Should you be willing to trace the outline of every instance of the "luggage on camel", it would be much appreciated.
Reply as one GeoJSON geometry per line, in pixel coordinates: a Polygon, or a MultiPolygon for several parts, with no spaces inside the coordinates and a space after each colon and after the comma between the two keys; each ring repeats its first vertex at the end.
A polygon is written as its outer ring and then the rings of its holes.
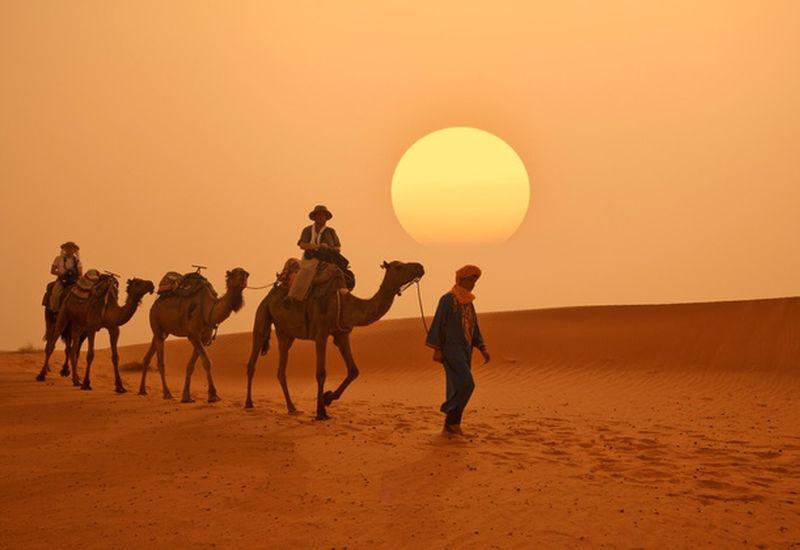
{"type": "Polygon", "coordinates": [[[212,295],[216,298],[217,294],[210,282],[204,276],[197,272],[193,272],[182,275],[176,272],[170,271],[165,274],[160,281],[157,293],[160,297],[167,297],[171,296],[184,297],[191,297],[204,288],[208,288],[212,295]]]}
{"type": "Polygon", "coordinates": [[[117,278],[109,274],[101,274],[95,269],[91,269],[80,276],[70,290],[71,294],[80,300],[87,300],[90,298],[104,299],[111,293],[116,293],[119,288],[119,282],[117,278]]]}
{"type": "Polygon", "coordinates": [[[162,278],[160,282],[157,290],[157,294],[159,295],[171,292],[177,289],[183,277],[180,273],[172,271],[168,271],[162,278]]]}
{"type": "Polygon", "coordinates": [[[97,284],[100,279],[101,275],[98,270],[94,269],[90,269],[83,275],[76,280],[76,284],[78,289],[85,291],[89,291],[97,284]]]}
{"type": "Polygon", "coordinates": [[[101,274],[97,269],[90,269],[75,282],[68,294],[82,301],[91,299],[96,302],[101,302],[105,305],[111,300],[116,300],[118,296],[119,283],[116,277],[112,274],[101,274]]]}

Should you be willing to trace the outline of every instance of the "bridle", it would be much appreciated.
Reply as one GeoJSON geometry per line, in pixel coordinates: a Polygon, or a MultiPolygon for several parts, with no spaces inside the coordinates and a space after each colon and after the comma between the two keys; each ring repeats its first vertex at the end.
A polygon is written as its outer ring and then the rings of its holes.
{"type": "Polygon", "coordinates": [[[410,281],[401,287],[397,292],[397,296],[402,296],[402,293],[406,291],[409,287],[415,284],[419,284],[420,278],[415,278],[410,281]]]}

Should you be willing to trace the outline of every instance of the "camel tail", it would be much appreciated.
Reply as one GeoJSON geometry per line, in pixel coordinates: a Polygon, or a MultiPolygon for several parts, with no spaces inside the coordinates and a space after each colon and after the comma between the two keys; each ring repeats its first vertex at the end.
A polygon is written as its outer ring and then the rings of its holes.
{"type": "Polygon", "coordinates": [[[263,331],[261,338],[260,355],[265,355],[269,352],[271,332],[272,332],[273,319],[266,303],[264,303],[264,318],[261,324],[261,328],[263,331]]]}

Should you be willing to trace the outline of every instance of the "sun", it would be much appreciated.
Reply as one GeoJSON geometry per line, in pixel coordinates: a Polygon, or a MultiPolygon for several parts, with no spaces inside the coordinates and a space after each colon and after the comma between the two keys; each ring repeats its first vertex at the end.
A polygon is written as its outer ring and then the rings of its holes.
{"type": "Polygon", "coordinates": [[[486,131],[468,127],[451,127],[432,132],[415,142],[401,157],[394,172],[391,191],[393,207],[399,222],[409,235],[420,243],[428,245],[467,244],[491,244],[505,241],[516,231],[524,219],[528,209],[530,197],[530,186],[527,171],[520,157],[505,141],[486,131]]]}

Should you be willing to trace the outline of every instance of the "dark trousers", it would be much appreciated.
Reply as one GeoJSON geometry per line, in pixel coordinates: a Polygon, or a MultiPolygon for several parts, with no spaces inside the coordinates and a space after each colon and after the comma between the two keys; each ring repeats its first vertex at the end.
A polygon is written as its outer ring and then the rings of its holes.
{"type": "Polygon", "coordinates": [[[454,357],[444,356],[444,368],[446,376],[446,400],[442,405],[440,410],[446,414],[446,424],[460,424],[463,413],[474,391],[475,386],[471,371],[471,367],[468,361],[454,357]]]}

